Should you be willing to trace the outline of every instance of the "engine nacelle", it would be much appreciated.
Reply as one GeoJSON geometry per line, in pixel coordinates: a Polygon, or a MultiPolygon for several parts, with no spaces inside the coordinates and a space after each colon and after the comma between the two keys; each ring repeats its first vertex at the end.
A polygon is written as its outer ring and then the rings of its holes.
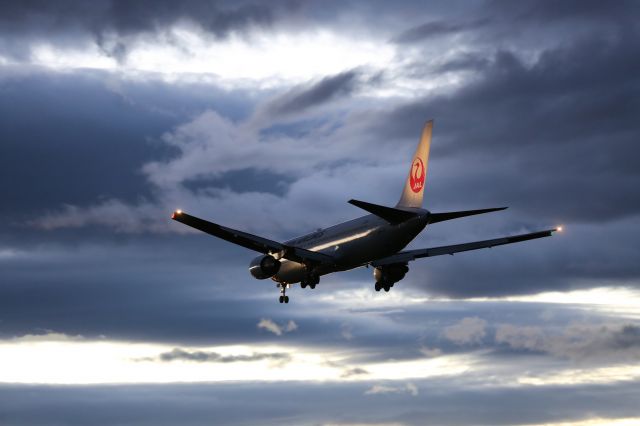
{"type": "Polygon", "coordinates": [[[374,277],[377,282],[392,284],[399,281],[403,279],[409,269],[406,264],[392,264],[374,268],[374,277]]]}
{"type": "Polygon", "coordinates": [[[257,279],[265,279],[273,277],[280,270],[281,264],[277,259],[270,255],[266,255],[255,258],[250,264],[249,270],[252,276],[257,279]]]}

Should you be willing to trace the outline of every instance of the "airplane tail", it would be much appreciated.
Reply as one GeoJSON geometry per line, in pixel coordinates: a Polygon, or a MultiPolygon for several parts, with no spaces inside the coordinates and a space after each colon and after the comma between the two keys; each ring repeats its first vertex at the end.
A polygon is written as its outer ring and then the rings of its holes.
{"type": "Polygon", "coordinates": [[[421,208],[423,203],[423,196],[425,184],[428,163],[431,139],[433,124],[433,120],[429,120],[425,125],[423,129],[420,141],[413,157],[408,177],[404,187],[402,195],[396,207],[400,207],[421,208]]]}

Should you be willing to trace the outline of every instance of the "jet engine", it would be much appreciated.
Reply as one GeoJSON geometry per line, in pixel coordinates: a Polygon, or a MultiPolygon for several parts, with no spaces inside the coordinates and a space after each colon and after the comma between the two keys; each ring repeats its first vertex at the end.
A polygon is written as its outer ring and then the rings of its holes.
{"type": "Polygon", "coordinates": [[[392,264],[375,268],[373,273],[376,281],[376,291],[384,289],[389,292],[389,288],[393,286],[394,283],[403,279],[409,269],[406,264],[392,264]]]}
{"type": "Polygon", "coordinates": [[[271,255],[266,255],[255,258],[250,264],[249,270],[252,276],[257,279],[265,279],[270,278],[276,274],[277,274],[281,267],[281,263],[271,255]]]}

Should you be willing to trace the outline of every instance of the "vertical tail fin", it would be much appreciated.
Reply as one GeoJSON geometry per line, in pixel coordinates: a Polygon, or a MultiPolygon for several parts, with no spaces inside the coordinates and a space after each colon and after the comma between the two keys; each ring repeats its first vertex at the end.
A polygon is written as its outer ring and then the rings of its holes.
{"type": "Polygon", "coordinates": [[[425,125],[423,129],[420,141],[413,157],[408,177],[404,187],[402,195],[396,207],[413,207],[422,208],[424,190],[427,171],[433,124],[433,120],[429,120],[425,125]]]}

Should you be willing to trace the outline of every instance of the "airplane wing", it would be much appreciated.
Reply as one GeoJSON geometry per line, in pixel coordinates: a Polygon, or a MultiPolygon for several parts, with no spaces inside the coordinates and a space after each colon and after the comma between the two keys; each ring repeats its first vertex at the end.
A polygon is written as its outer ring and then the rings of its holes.
{"type": "Polygon", "coordinates": [[[172,219],[211,235],[255,251],[266,254],[273,253],[281,253],[282,257],[293,261],[320,264],[333,264],[334,260],[332,257],[322,253],[311,251],[297,247],[285,245],[281,243],[245,232],[222,226],[218,224],[201,219],[178,210],[172,214],[172,219]]]}
{"type": "Polygon", "coordinates": [[[406,263],[420,258],[436,256],[449,254],[450,255],[461,252],[486,248],[525,241],[540,238],[552,236],[552,233],[560,230],[560,228],[554,228],[554,229],[494,239],[430,248],[404,251],[388,257],[380,259],[370,264],[375,267],[400,263],[406,263]]]}

